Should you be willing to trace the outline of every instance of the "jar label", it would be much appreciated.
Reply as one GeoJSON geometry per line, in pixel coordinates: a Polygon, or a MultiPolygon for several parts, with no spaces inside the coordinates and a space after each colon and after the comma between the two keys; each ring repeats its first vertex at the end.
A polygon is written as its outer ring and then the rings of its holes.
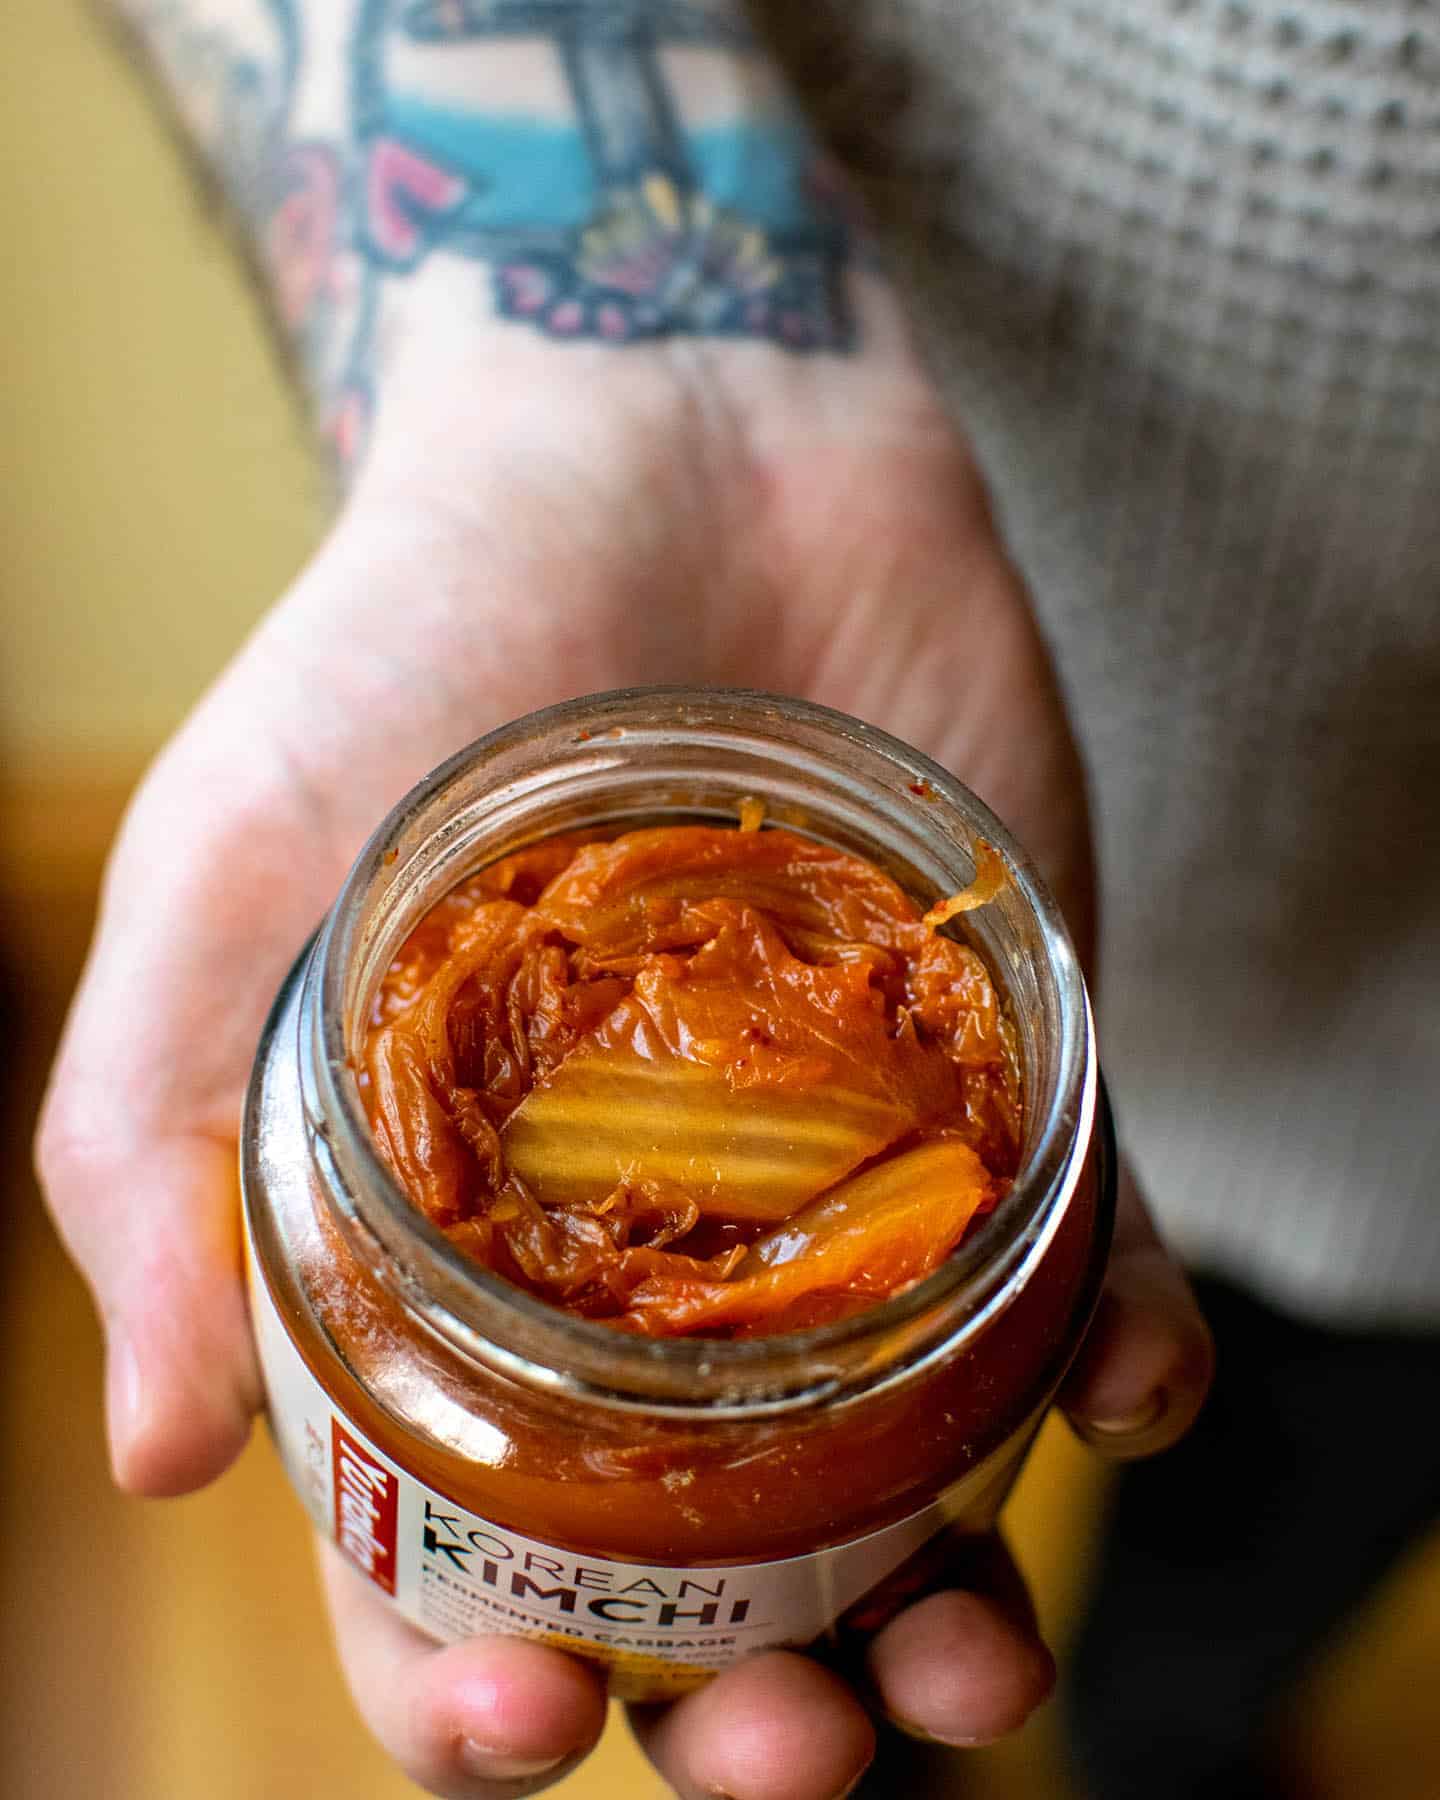
{"type": "Polygon", "coordinates": [[[298,1352],[251,1258],[252,1316],[269,1404],[270,1425],[289,1475],[318,1529],[416,1625],[442,1642],[495,1632],[540,1640],[610,1666],[612,1691],[623,1697],[664,1698],[759,1649],[812,1644],[943,1530],[988,1530],[1028,1444],[1039,1415],[932,1504],[888,1527],[841,1545],[783,1560],[670,1567],[571,1553],[466,1511],[417,1479],[379,1450],[332,1402],[298,1352]]]}

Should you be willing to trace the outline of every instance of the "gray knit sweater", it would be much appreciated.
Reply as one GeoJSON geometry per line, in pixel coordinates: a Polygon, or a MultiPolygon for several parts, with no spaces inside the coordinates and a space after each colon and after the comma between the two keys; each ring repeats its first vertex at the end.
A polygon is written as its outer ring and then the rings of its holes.
{"type": "Polygon", "coordinates": [[[1294,1309],[1339,1321],[1440,1325],[1440,6],[1416,0],[768,0],[778,37],[845,154],[860,167],[959,415],[977,444],[1066,682],[1095,784],[1104,896],[1102,1031],[1124,1135],[1170,1235],[1199,1263],[1231,1273],[1294,1309]]]}

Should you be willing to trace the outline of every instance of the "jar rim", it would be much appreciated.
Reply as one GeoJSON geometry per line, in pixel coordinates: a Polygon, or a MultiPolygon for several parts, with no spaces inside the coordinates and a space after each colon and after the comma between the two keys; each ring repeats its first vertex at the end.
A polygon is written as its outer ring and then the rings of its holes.
{"type": "MultiPolygon", "coordinates": [[[[1079,964],[1057,905],[1028,857],[990,809],[939,764],[886,732],[814,703],[750,689],[665,685],[587,695],[526,715],[475,741],[432,771],[395,806],[363,846],[316,940],[302,986],[300,1066],[312,1146],[346,1235],[431,1336],[513,1378],[609,1405],[701,1417],[750,1417],[834,1401],[846,1391],[873,1394],[919,1372],[982,1326],[1042,1257],[1078,1180],[1099,1111],[1102,1157],[1108,1132],[1089,1005],[1079,964]],[[482,1267],[459,1251],[408,1197],[379,1154],[361,1101],[349,1031],[354,972],[366,950],[369,909],[454,788],[480,766],[557,735],[601,743],[634,729],[634,718],[671,715],[675,729],[760,725],[779,719],[892,770],[901,788],[924,789],[932,820],[946,810],[999,853],[1008,881],[1036,926],[1060,1021],[1055,1080],[1008,1195],[937,1269],[901,1293],[841,1320],[789,1333],[738,1340],[697,1337],[647,1338],[566,1313],[482,1267]],[[865,1351],[883,1341],[900,1348],[879,1367],[865,1351]]],[[[971,879],[956,859],[954,890],[971,879]]],[[[488,857],[452,874],[451,887],[488,857]]],[[[1113,1165],[1101,1178],[1113,1187],[1113,1165]]]]}

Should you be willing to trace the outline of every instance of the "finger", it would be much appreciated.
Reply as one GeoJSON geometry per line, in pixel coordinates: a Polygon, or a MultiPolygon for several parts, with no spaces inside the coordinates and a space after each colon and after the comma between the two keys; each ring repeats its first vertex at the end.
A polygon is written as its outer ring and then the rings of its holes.
{"type": "Polygon", "coordinates": [[[605,1698],[599,1681],[575,1660],[554,1649],[517,1638],[485,1637],[442,1648],[405,1622],[329,1544],[320,1543],[321,1573],[331,1610],[341,1663],[357,1707],[383,1748],[416,1783],[446,1800],[507,1800],[540,1791],[583,1759],[599,1738],[605,1721],[605,1698]]]}
{"type": "Polygon", "coordinates": [[[772,1651],[746,1660],[666,1709],[631,1707],[632,1729],[661,1774],[685,1800],[839,1800],[859,1782],[875,1751],[875,1730],[860,1703],[838,1678],[803,1656],[772,1651]]]}
{"type": "Polygon", "coordinates": [[[985,1561],[966,1568],[982,1587],[947,1587],[910,1606],[877,1634],[867,1656],[870,1678],[884,1711],[903,1729],[942,1744],[968,1746],[987,1743],[1015,1729],[1048,1697],[1056,1677],[1053,1659],[1037,1634],[1033,1609],[1018,1570],[997,1537],[975,1548],[985,1561]]]}
{"type": "Polygon", "coordinates": [[[240,1271],[236,1146],[242,1097],[264,1014],[303,926],[286,922],[284,906],[256,906],[256,895],[284,891],[287,906],[302,886],[298,877],[285,889],[285,851],[265,835],[279,819],[283,841],[293,843],[294,830],[260,785],[252,799],[174,769],[150,781],[134,803],[107,872],[100,927],[67,1025],[37,1137],[37,1163],[56,1225],[94,1294],[107,1340],[107,1410],[112,1462],[121,1487],[151,1496],[189,1490],[223,1470],[243,1446],[260,1394],[240,1271]],[[195,793],[221,795],[231,816],[226,828],[194,828],[195,793]]]}
{"type": "Polygon", "coordinates": [[[190,1491],[225,1469],[244,1446],[261,1394],[240,1275],[238,1186],[234,1145],[196,1137],[126,1149],[115,1137],[92,1142],[56,1104],[48,1108],[38,1148],[42,1177],[58,1225],[95,1298],[106,1338],[106,1407],[111,1461],[116,1481],[127,1492],[156,1496],[190,1491]]]}
{"type": "Polygon", "coordinates": [[[1142,1457],[1171,1446],[1190,1428],[1204,1400],[1213,1372],[1214,1344],[1187,1279],[1160,1240],[1129,1171],[1121,1168],[1114,1247],[1096,1315],[1076,1363],[1062,1388],[1061,1403],[1078,1437],[1114,1460],[1142,1457]]]}

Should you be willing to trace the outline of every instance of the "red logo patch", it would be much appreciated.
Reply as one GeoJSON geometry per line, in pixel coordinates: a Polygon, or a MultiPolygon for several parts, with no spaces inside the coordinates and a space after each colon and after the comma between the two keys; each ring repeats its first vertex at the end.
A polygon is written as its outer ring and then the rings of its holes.
{"type": "Polygon", "coordinates": [[[342,1428],[338,1420],[332,1419],[332,1461],[334,1494],[335,1540],[348,1559],[391,1597],[396,1591],[398,1484],[396,1476],[373,1460],[342,1428]]]}

